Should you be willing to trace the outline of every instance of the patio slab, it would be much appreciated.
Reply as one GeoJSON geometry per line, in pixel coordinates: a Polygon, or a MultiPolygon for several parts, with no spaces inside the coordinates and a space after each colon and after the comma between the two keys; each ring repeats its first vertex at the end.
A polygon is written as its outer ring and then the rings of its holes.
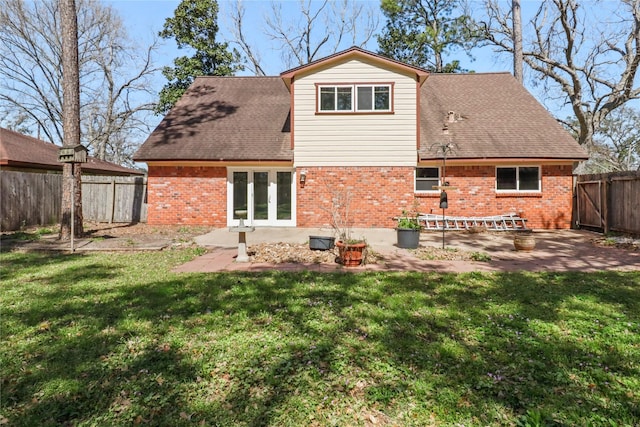
{"type": "MultiPolygon", "coordinates": [[[[605,270],[640,271],[640,251],[598,246],[591,242],[600,235],[588,231],[576,230],[535,231],[536,247],[532,252],[516,252],[513,246],[513,235],[508,232],[489,232],[472,234],[467,232],[445,232],[445,247],[472,252],[487,253],[491,258],[490,262],[420,260],[409,251],[395,246],[395,231],[390,229],[353,229],[353,235],[366,238],[369,245],[385,259],[382,263],[368,264],[354,268],[346,268],[336,263],[316,264],[269,264],[248,262],[244,263],[234,262],[237,251],[237,236],[226,229],[217,229],[195,238],[196,244],[210,248],[208,253],[175,269],[176,272],[264,271],[276,270],[283,271],[296,271],[305,270],[323,272],[343,271],[348,272],[379,271],[460,272],[483,271],[601,271],[605,270]]],[[[258,228],[247,237],[248,245],[267,242],[306,243],[311,235],[332,235],[329,229],[291,228],[258,228]]],[[[442,232],[422,232],[420,240],[421,247],[442,248],[442,232]]]]}

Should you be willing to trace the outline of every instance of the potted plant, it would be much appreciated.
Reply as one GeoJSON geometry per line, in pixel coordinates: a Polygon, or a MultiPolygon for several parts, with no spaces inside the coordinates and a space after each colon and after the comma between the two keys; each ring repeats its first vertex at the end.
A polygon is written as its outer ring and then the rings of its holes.
{"type": "Polygon", "coordinates": [[[410,217],[406,211],[403,211],[403,215],[397,218],[397,225],[396,229],[397,233],[397,246],[401,248],[414,249],[418,247],[420,237],[421,225],[418,219],[418,214],[410,217]]]}
{"type": "Polygon", "coordinates": [[[331,224],[337,237],[335,243],[338,250],[338,254],[337,261],[346,267],[355,267],[361,265],[364,261],[367,245],[364,239],[355,239],[351,237],[350,209],[350,196],[349,192],[345,190],[344,192],[335,192],[332,195],[331,224]]]}

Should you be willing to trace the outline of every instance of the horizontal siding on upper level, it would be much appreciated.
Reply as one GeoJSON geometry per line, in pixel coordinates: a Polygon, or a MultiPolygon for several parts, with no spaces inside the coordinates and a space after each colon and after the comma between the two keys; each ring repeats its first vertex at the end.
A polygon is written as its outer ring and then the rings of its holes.
{"type": "Polygon", "coordinates": [[[417,159],[417,138],[416,83],[415,76],[402,74],[383,66],[376,62],[370,62],[360,59],[352,59],[296,78],[294,85],[294,108],[293,112],[294,162],[297,167],[310,166],[415,166],[417,159]],[[393,83],[393,114],[374,113],[340,114],[317,114],[316,84],[342,84],[345,83],[393,83]]]}

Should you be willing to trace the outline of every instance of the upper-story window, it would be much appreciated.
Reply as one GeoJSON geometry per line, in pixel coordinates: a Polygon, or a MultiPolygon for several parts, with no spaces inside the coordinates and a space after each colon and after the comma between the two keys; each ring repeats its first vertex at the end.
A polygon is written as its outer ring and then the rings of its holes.
{"type": "Polygon", "coordinates": [[[318,85],[318,112],[391,112],[392,84],[350,84],[348,85],[318,85]]]}

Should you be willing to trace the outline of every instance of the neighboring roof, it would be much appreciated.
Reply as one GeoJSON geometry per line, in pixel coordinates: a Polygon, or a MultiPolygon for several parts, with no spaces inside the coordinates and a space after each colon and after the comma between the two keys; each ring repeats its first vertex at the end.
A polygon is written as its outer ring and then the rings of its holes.
{"type": "Polygon", "coordinates": [[[352,47],[304,65],[293,68],[284,72],[280,75],[289,88],[293,80],[297,74],[310,72],[318,68],[327,66],[334,63],[339,62],[353,58],[366,58],[402,71],[409,74],[415,74],[416,80],[422,85],[430,74],[428,70],[391,59],[353,45],[352,47]]]}
{"type": "Polygon", "coordinates": [[[465,74],[434,74],[430,75],[421,90],[421,148],[419,153],[421,160],[426,160],[443,157],[437,146],[449,140],[455,145],[453,150],[447,157],[453,159],[488,159],[511,158],[585,160],[588,154],[533,96],[509,73],[465,74]],[[449,131],[448,137],[443,134],[443,127],[446,123],[449,131]],[[448,121],[449,112],[453,112],[453,122],[448,121]]]}
{"type": "Polygon", "coordinates": [[[208,161],[293,161],[290,136],[290,95],[281,77],[198,77],[181,98],[165,117],[134,156],[136,161],[174,160],[208,161]]]}
{"type": "MultiPolygon", "coordinates": [[[[0,165],[4,166],[51,170],[62,170],[62,164],[58,162],[58,151],[60,146],[50,143],[7,129],[0,127],[0,165]]],[[[87,162],[82,164],[82,170],[90,174],[109,175],[144,175],[144,172],[120,166],[110,162],[100,160],[92,157],[88,157],[87,162]]]]}

